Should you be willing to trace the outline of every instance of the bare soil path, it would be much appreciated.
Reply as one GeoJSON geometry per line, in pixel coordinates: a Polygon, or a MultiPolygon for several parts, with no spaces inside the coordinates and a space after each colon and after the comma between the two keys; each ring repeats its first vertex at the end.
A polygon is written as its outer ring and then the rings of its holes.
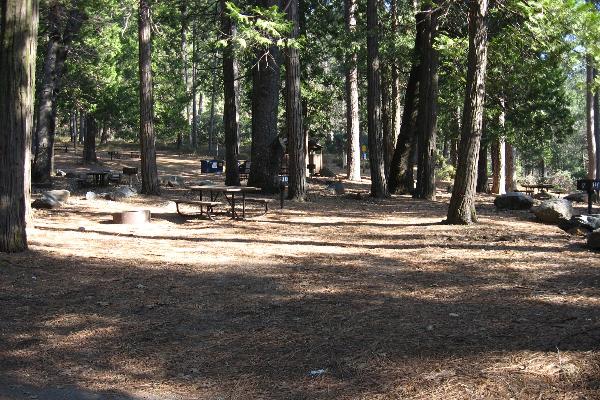
{"type": "MultiPolygon", "coordinates": [[[[135,198],[126,202],[86,201],[78,192],[62,209],[36,212],[35,226],[30,232],[31,250],[23,254],[0,256],[0,399],[36,398],[131,399],[470,399],[482,398],[549,399],[600,399],[600,258],[583,247],[584,239],[567,235],[557,228],[535,223],[528,213],[499,213],[492,208],[490,196],[477,199],[482,223],[467,227],[442,225],[449,197],[443,194],[437,202],[417,201],[401,196],[378,202],[356,192],[367,192],[367,183],[350,185],[352,194],[339,197],[325,194],[323,181],[311,184],[311,202],[287,205],[251,222],[188,220],[177,215],[171,199],[184,189],[166,189],[160,198],[135,198]],[[110,211],[142,208],[153,211],[153,223],[141,226],[110,225],[110,211]]],[[[162,172],[200,180],[196,160],[162,153],[159,158],[162,172]]],[[[59,161],[66,170],[75,166],[65,156],[59,161]]]]}

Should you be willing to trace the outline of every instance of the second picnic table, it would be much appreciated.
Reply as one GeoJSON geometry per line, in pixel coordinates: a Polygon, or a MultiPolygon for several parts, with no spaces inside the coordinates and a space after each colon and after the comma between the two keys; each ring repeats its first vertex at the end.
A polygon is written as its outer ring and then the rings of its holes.
{"type": "Polygon", "coordinates": [[[551,184],[524,184],[522,185],[525,189],[526,194],[534,194],[534,190],[538,188],[538,191],[551,189],[555,186],[551,184]]]}
{"type": "Polygon", "coordinates": [[[231,211],[231,219],[245,219],[246,199],[246,193],[255,193],[260,191],[261,189],[256,187],[242,186],[232,186],[210,185],[205,186],[189,186],[190,190],[194,193],[198,193],[200,197],[200,201],[202,201],[205,194],[209,195],[211,201],[216,201],[220,194],[223,196],[229,204],[231,211]],[[241,194],[242,213],[240,217],[236,211],[236,195],[241,194]]]}

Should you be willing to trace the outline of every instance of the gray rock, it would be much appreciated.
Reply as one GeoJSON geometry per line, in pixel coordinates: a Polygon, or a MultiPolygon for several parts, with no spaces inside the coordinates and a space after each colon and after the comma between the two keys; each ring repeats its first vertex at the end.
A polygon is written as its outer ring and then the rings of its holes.
{"type": "Polygon", "coordinates": [[[184,180],[181,176],[169,175],[171,176],[166,176],[161,179],[162,184],[171,187],[180,187],[184,185],[184,180]]]}
{"type": "Polygon", "coordinates": [[[598,229],[591,232],[588,236],[587,245],[592,249],[596,250],[600,250],[600,229],[598,229]]]}
{"type": "Polygon", "coordinates": [[[137,195],[137,193],[135,189],[131,187],[127,186],[121,186],[111,193],[107,194],[107,196],[110,200],[117,201],[122,199],[127,198],[133,197],[137,195]]]}
{"type": "Polygon", "coordinates": [[[534,213],[539,220],[544,223],[557,224],[562,221],[566,221],[570,220],[573,214],[573,209],[572,204],[569,200],[562,199],[545,200],[538,206],[533,209],[534,213]]]}
{"type": "Polygon", "coordinates": [[[70,196],[70,192],[67,190],[51,190],[43,193],[43,197],[49,198],[59,202],[64,202],[68,201],[70,196]]]}
{"type": "Polygon", "coordinates": [[[198,181],[194,181],[193,184],[199,186],[207,186],[214,185],[214,182],[210,180],[200,180],[198,181]]]}
{"type": "Polygon", "coordinates": [[[91,191],[87,191],[89,192],[86,192],[85,197],[86,200],[93,200],[97,198],[98,197],[96,193],[91,191]]]}
{"type": "Polygon", "coordinates": [[[499,209],[510,210],[526,210],[530,209],[533,205],[533,199],[529,196],[521,192],[510,192],[496,197],[494,201],[494,205],[499,209]]]}
{"type": "Polygon", "coordinates": [[[571,193],[563,198],[572,202],[582,202],[584,203],[588,201],[588,194],[585,192],[578,192],[574,193],[571,193]]]}
{"type": "Polygon", "coordinates": [[[557,198],[556,196],[545,191],[542,191],[533,195],[533,198],[537,200],[548,200],[557,198]]]}
{"type": "Polygon", "coordinates": [[[571,220],[576,222],[578,225],[583,227],[591,231],[596,231],[594,230],[600,229],[600,214],[595,214],[591,215],[586,215],[574,216],[571,220]]]}
{"type": "Polygon", "coordinates": [[[327,177],[335,177],[336,175],[332,170],[327,167],[323,167],[320,172],[319,174],[322,176],[327,177]]]}
{"type": "Polygon", "coordinates": [[[568,221],[560,221],[558,226],[562,229],[571,234],[576,235],[587,234],[595,230],[600,229],[600,214],[595,214],[593,215],[580,215],[574,216],[568,221]]]}
{"type": "Polygon", "coordinates": [[[62,204],[56,200],[53,199],[48,197],[42,197],[32,202],[31,206],[35,209],[52,209],[59,208],[62,204]]]}
{"type": "Polygon", "coordinates": [[[345,192],[345,188],[342,182],[332,182],[327,186],[326,191],[332,194],[339,195],[343,195],[345,192]]]}

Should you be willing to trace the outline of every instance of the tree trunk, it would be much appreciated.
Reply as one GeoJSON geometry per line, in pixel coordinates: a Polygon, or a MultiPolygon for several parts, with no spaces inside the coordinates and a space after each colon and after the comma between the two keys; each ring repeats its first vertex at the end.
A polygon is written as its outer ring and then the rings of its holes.
{"type": "MultiPolygon", "coordinates": [[[[188,23],[187,0],[181,0],[179,6],[181,16],[180,47],[182,63],[182,69],[181,71],[186,99],[190,94],[190,85],[188,67],[188,50],[187,39],[188,23]]],[[[183,111],[184,117],[188,125],[188,130],[190,137],[189,143],[192,143],[191,137],[192,133],[190,127],[191,110],[190,109],[190,102],[186,101],[185,109],[183,111]]],[[[183,132],[178,129],[177,136],[177,150],[180,150],[183,143],[183,132]]]]}
{"type": "Polygon", "coordinates": [[[0,90],[0,172],[0,252],[20,252],[27,249],[26,223],[30,216],[30,171],[34,92],[38,18],[38,0],[2,0],[0,4],[1,25],[0,30],[0,90]]]}
{"type": "Polygon", "coordinates": [[[419,54],[421,45],[424,24],[423,21],[424,17],[423,13],[416,13],[416,32],[415,43],[413,53],[413,63],[408,80],[405,95],[402,121],[394,153],[390,167],[390,179],[389,188],[391,193],[406,194],[412,194],[414,189],[413,168],[413,156],[416,146],[416,124],[418,109],[420,66],[419,54]]]}
{"type": "Polygon", "coordinates": [[[487,152],[488,148],[487,144],[482,141],[480,148],[478,163],[478,170],[477,177],[476,192],[481,193],[486,193],[487,191],[488,174],[487,161],[487,152]]]}
{"type": "Polygon", "coordinates": [[[142,186],[141,193],[156,195],[160,194],[160,190],[156,162],[155,135],[153,121],[153,89],[151,65],[151,33],[150,0],[140,0],[139,5],[139,65],[140,87],[140,130],[139,137],[140,143],[142,186]]]}
{"type": "MultiPolygon", "coordinates": [[[[600,97],[599,92],[600,91],[596,90],[594,96],[593,104],[594,126],[594,137],[596,145],[595,159],[596,175],[596,179],[600,179],[600,151],[598,151],[598,146],[600,143],[600,97]]],[[[595,67],[593,70],[593,77],[595,82],[597,76],[597,70],[595,67]]]]}
{"type": "Polygon", "coordinates": [[[594,126],[594,104],[593,85],[594,81],[592,61],[590,56],[588,56],[586,62],[586,127],[587,149],[588,160],[587,165],[587,175],[588,179],[594,179],[596,170],[596,163],[597,145],[594,134],[595,129],[594,126]]]}
{"type": "Polygon", "coordinates": [[[70,116],[70,140],[73,144],[75,148],[76,145],[77,139],[77,111],[75,110],[70,116]]]}
{"type": "Polygon", "coordinates": [[[367,100],[368,122],[369,155],[371,178],[371,196],[378,198],[383,198],[388,196],[387,183],[385,173],[383,149],[383,134],[381,124],[381,107],[380,74],[379,45],[378,36],[379,32],[378,21],[378,13],[377,0],[367,0],[367,63],[368,87],[367,100]]]}
{"type": "Polygon", "coordinates": [[[506,142],[505,152],[506,170],[506,192],[514,192],[517,187],[516,176],[515,153],[515,148],[508,142],[506,142]]]}
{"type": "Polygon", "coordinates": [[[434,200],[436,195],[435,175],[436,157],[437,104],[438,86],[438,55],[434,47],[434,43],[437,32],[437,12],[432,9],[432,5],[428,4],[423,7],[425,25],[420,56],[420,63],[421,67],[419,89],[420,87],[419,105],[417,121],[417,133],[419,140],[417,183],[414,198],[434,200]]]}
{"type": "Polygon", "coordinates": [[[393,156],[395,141],[394,143],[395,138],[392,131],[393,127],[391,103],[391,95],[390,91],[391,87],[391,72],[390,68],[384,68],[381,69],[381,76],[382,120],[383,142],[384,164],[384,168],[386,179],[389,179],[389,175],[391,160],[393,156]]]}
{"type": "MultiPolygon", "coordinates": [[[[390,149],[390,163],[393,158],[395,145],[400,131],[401,123],[401,110],[402,108],[400,92],[400,81],[398,69],[398,59],[394,58],[391,63],[391,96],[392,118],[392,136],[393,134],[392,143],[392,149],[390,149]]],[[[397,0],[391,0],[391,6],[390,4],[392,22],[391,26],[392,34],[395,38],[399,31],[398,26],[398,7],[397,0]]]]}
{"type": "Polygon", "coordinates": [[[92,114],[87,114],[85,126],[86,126],[84,141],[83,158],[84,163],[90,163],[97,162],[96,148],[95,143],[97,132],[97,124],[95,118],[92,114]]]}
{"type": "Polygon", "coordinates": [[[485,79],[487,63],[487,22],[488,0],[469,0],[469,45],[467,79],[462,126],[461,140],[459,149],[458,166],[446,222],[452,224],[469,224],[477,221],[474,200],[478,156],[482,131],[483,111],[485,96],[485,79]]]}
{"type": "MultiPolygon", "coordinates": [[[[252,95],[251,99],[252,111],[252,136],[250,174],[248,180],[248,185],[262,188],[264,193],[275,193],[279,191],[278,175],[282,156],[281,146],[278,145],[278,117],[280,74],[280,54],[277,46],[270,46],[267,50],[256,50],[256,60],[252,73],[252,95]]],[[[272,7],[278,4],[278,0],[257,0],[257,7],[272,7]]]]}
{"type": "Polygon", "coordinates": [[[49,182],[53,171],[54,157],[54,147],[56,116],[56,99],[61,86],[61,80],[64,70],[64,66],[73,38],[80,31],[84,16],[78,9],[74,8],[69,12],[68,19],[65,15],[66,11],[61,3],[55,2],[50,6],[48,26],[49,37],[44,64],[42,81],[38,104],[36,131],[36,148],[32,173],[32,179],[36,182],[49,182]],[[67,19],[64,30],[61,30],[61,23],[63,19],[67,19]]]}
{"type": "Polygon", "coordinates": [[[79,114],[78,118],[79,118],[78,122],[79,126],[78,133],[78,141],[81,145],[82,144],[84,143],[85,133],[85,119],[86,113],[80,110],[79,114]]]}
{"type": "Polygon", "coordinates": [[[85,135],[85,119],[86,113],[82,111],[80,112],[79,113],[79,122],[78,139],[79,144],[83,144],[85,135]]]}
{"type": "Polygon", "coordinates": [[[213,156],[214,147],[215,125],[215,105],[216,101],[217,81],[217,70],[216,72],[217,64],[217,55],[215,54],[213,58],[213,66],[212,70],[213,72],[213,77],[211,87],[211,103],[209,120],[208,133],[208,151],[209,155],[213,156]]]}
{"type": "MultiPolygon", "coordinates": [[[[192,81],[191,85],[192,103],[192,109],[191,122],[189,119],[190,126],[189,126],[191,138],[191,145],[195,151],[198,147],[198,115],[202,115],[203,101],[203,97],[200,91],[200,97],[198,100],[196,58],[197,58],[196,29],[196,25],[194,22],[192,32],[192,61],[191,65],[192,69],[192,81]]],[[[189,110],[189,102],[187,105],[187,110],[189,110]]]]}
{"type": "Polygon", "coordinates": [[[238,62],[232,41],[236,35],[237,31],[236,25],[228,15],[226,11],[225,0],[221,0],[221,29],[225,38],[230,41],[224,50],[223,55],[224,105],[223,121],[225,140],[225,159],[226,171],[225,184],[235,186],[240,185],[238,164],[239,142],[239,92],[238,69],[238,62]]]}
{"type": "Polygon", "coordinates": [[[506,150],[505,141],[502,137],[494,140],[491,147],[492,155],[493,180],[492,185],[492,193],[497,194],[502,194],[506,193],[506,162],[505,158],[506,150]]]}
{"type": "MultiPolygon", "coordinates": [[[[346,71],[346,124],[347,154],[347,179],[354,181],[361,181],[360,164],[360,132],[359,109],[358,86],[358,56],[355,50],[348,57],[346,71]]],[[[356,0],[345,0],[345,14],[346,32],[349,37],[353,37],[356,31],[356,16],[358,4],[356,0]]]]}
{"type": "MultiPolygon", "coordinates": [[[[306,147],[302,116],[302,109],[300,87],[300,62],[298,48],[291,47],[286,50],[285,62],[286,66],[285,76],[286,82],[286,124],[288,140],[287,147],[289,159],[288,170],[289,174],[288,193],[288,199],[298,201],[304,201],[306,193],[306,147]]],[[[299,28],[298,0],[290,0],[287,10],[287,17],[293,23],[293,28],[291,34],[291,39],[298,38],[299,28]]]]}
{"type": "Polygon", "coordinates": [[[110,132],[110,128],[107,128],[105,122],[102,123],[101,134],[101,138],[100,142],[101,144],[105,144],[108,143],[109,136],[110,132]]]}

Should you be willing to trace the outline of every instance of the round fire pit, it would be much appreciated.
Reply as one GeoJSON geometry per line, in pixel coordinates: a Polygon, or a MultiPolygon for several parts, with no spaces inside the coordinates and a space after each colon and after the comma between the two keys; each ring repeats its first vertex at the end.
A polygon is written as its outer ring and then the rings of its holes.
{"type": "Polygon", "coordinates": [[[113,223],[120,224],[141,224],[150,222],[151,216],[150,210],[132,210],[114,213],[113,214],[113,223]]]}

